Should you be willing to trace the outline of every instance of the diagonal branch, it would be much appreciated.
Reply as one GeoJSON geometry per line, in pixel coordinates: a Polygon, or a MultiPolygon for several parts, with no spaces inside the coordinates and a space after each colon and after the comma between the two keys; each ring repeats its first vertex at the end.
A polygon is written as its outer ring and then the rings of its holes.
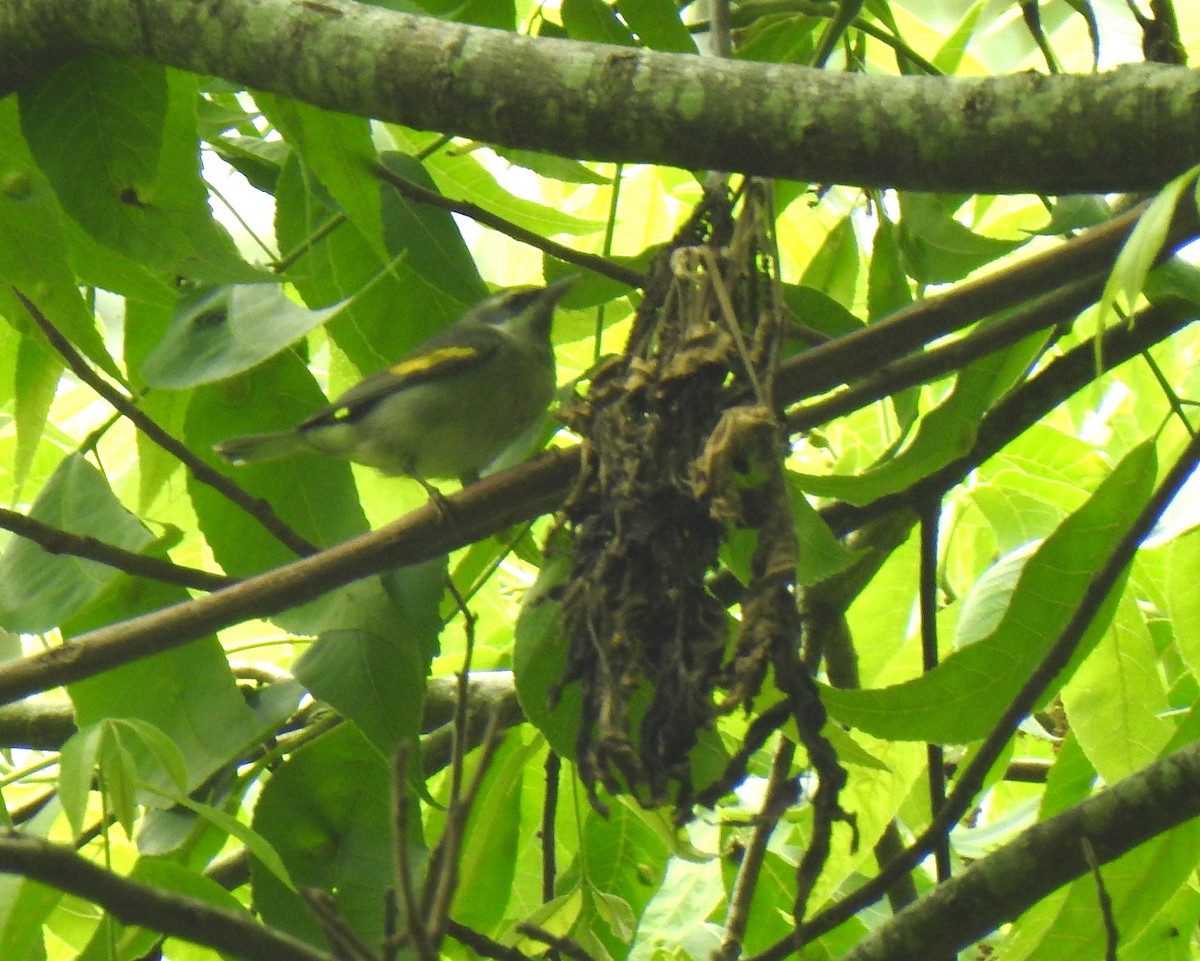
{"type": "Polygon", "coordinates": [[[844,956],[843,961],[915,961],[952,953],[971,944],[1065,884],[1090,872],[1081,839],[1089,841],[1098,864],[1105,864],[1162,833],[1200,815],[1200,745],[1194,744],[1157,762],[1066,811],[1036,825],[884,923],[844,956]]]}
{"type": "Polygon", "coordinates": [[[330,956],[284,933],[264,927],[247,914],[240,914],[178,893],[143,884],[112,873],[82,857],[67,847],[11,831],[0,835],[0,873],[19,874],[97,904],[122,923],[136,925],[216,949],[226,956],[251,961],[332,961],[330,956]]]}

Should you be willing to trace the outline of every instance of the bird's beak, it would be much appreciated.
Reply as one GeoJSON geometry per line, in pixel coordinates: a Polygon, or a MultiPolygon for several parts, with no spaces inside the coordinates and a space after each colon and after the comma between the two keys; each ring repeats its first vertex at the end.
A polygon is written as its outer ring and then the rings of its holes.
{"type": "Polygon", "coordinates": [[[580,278],[578,274],[570,274],[546,285],[542,290],[539,301],[549,307],[553,307],[580,278]]]}

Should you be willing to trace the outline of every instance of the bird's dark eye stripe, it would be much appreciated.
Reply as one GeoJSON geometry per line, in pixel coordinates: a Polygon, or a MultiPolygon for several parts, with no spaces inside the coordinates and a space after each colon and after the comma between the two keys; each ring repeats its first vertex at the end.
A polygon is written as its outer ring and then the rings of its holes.
{"type": "Polygon", "coordinates": [[[527,306],[535,301],[543,288],[534,287],[528,289],[510,290],[496,296],[494,303],[497,308],[504,308],[505,313],[487,318],[489,323],[502,323],[519,313],[527,306]]]}

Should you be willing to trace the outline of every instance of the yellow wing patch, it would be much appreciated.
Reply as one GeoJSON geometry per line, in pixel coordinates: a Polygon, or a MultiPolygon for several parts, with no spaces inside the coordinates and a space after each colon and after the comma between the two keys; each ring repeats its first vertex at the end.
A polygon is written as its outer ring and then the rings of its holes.
{"type": "Polygon", "coordinates": [[[445,364],[474,358],[480,353],[476,348],[469,346],[457,346],[435,349],[400,361],[388,368],[389,372],[401,378],[428,373],[445,364]]]}

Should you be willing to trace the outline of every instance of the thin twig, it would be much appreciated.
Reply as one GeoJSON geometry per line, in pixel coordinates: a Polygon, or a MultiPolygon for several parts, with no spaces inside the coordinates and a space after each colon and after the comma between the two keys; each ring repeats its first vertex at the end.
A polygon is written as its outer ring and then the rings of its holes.
{"type": "Polygon", "coordinates": [[[757,817],[755,827],[740,863],[729,900],[729,909],[726,916],[724,940],[721,947],[713,956],[714,961],[734,961],[740,954],[750,915],[753,899],[770,838],[781,817],[797,799],[797,781],[790,771],[795,753],[795,744],[786,738],[781,740],[776,750],[761,811],[757,817]]]}
{"type": "MultiPolygon", "coordinates": [[[[920,560],[919,583],[920,623],[923,671],[927,673],[936,669],[939,660],[937,622],[937,575],[939,528],[941,500],[933,500],[923,508],[920,523],[920,560]]],[[[936,816],[945,800],[945,776],[943,752],[940,744],[930,743],[926,746],[931,818],[936,816]]],[[[944,881],[951,876],[949,838],[946,834],[936,845],[934,852],[937,881],[944,881]]]]}
{"type": "Polygon", "coordinates": [[[1112,900],[1105,885],[1093,845],[1087,836],[1082,836],[1080,842],[1086,861],[1096,883],[1098,904],[1104,924],[1106,939],[1105,961],[1117,961],[1118,955],[1119,931],[1115,921],[1112,900]]]}
{"type": "MultiPolygon", "coordinates": [[[[1046,330],[1071,320],[1098,299],[1103,285],[1103,276],[1097,275],[1073,284],[1069,284],[1023,306],[1007,317],[982,325],[957,339],[930,349],[916,352],[883,366],[868,376],[822,399],[795,407],[786,417],[789,430],[795,432],[814,428],[906,389],[958,371],[975,360],[1015,344],[1038,331],[1046,330]]],[[[830,363],[837,363],[837,356],[830,356],[830,363]]]]}
{"type": "Polygon", "coordinates": [[[347,923],[336,901],[329,893],[319,889],[301,889],[300,895],[316,919],[332,950],[337,961],[379,961],[357,936],[347,923]]]}
{"type": "Polygon", "coordinates": [[[464,216],[565,262],[638,289],[646,283],[645,275],[598,256],[587,254],[547,239],[532,231],[517,225],[471,202],[453,200],[397,174],[380,163],[370,163],[369,168],[377,177],[410,199],[464,216]]]}
{"type": "Polygon", "coordinates": [[[568,937],[556,935],[536,925],[529,923],[520,923],[515,927],[518,933],[547,945],[574,961],[597,961],[591,954],[576,941],[568,937]]]}
{"type": "Polygon", "coordinates": [[[49,553],[69,555],[95,561],[128,574],[199,590],[212,591],[227,587],[238,582],[235,578],[177,564],[160,558],[128,551],[86,535],[79,535],[46,524],[32,517],[4,508],[0,508],[0,527],[32,541],[49,553]]]}
{"type": "Polygon", "coordinates": [[[409,742],[402,742],[396,749],[392,767],[393,818],[395,837],[394,861],[407,927],[407,932],[418,958],[424,961],[436,961],[437,952],[432,950],[427,941],[416,880],[408,845],[410,826],[410,800],[408,786],[408,771],[412,748],[409,742]]]}
{"type": "Polygon", "coordinates": [[[547,903],[554,898],[557,875],[556,860],[556,821],[560,774],[562,765],[560,756],[551,749],[547,755],[545,766],[545,789],[542,814],[541,835],[542,861],[542,903],[547,903]]]}
{"type": "Polygon", "coordinates": [[[507,946],[447,917],[446,922],[446,934],[454,939],[481,957],[491,958],[497,961],[532,961],[531,957],[514,947],[507,946]]]}

